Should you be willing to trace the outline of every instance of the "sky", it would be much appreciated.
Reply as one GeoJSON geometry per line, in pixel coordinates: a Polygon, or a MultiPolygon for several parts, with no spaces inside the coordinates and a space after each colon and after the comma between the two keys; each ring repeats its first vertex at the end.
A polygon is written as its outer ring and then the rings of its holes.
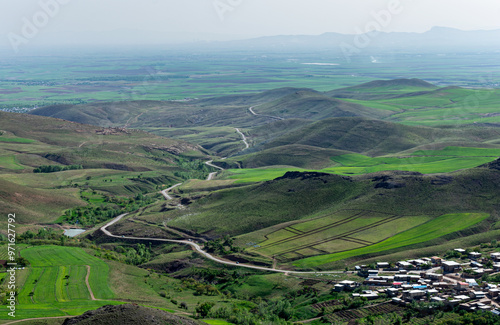
{"type": "Polygon", "coordinates": [[[49,42],[63,42],[79,40],[135,38],[154,43],[238,39],[276,35],[317,35],[327,32],[350,34],[360,33],[373,27],[388,32],[424,32],[435,26],[450,27],[465,30],[500,29],[500,1],[496,0],[290,0],[0,0],[0,45],[15,42],[20,44],[26,41],[49,42]]]}

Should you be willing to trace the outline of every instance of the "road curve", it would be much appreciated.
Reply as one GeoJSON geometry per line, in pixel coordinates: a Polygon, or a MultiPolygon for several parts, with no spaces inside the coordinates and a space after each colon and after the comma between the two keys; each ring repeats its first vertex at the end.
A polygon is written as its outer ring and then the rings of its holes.
{"type": "Polygon", "coordinates": [[[249,107],[249,110],[252,115],[257,116],[265,117],[278,120],[284,120],[284,118],[279,117],[275,116],[260,114],[257,113],[252,109],[256,106],[251,106],[253,107],[249,107]]]}
{"type": "Polygon", "coordinates": [[[100,228],[107,236],[117,238],[148,241],[153,241],[168,242],[188,245],[192,247],[193,249],[206,258],[221,264],[247,268],[258,270],[275,272],[291,274],[315,274],[324,273],[322,274],[331,273],[343,273],[343,271],[335,271],[307,272],[295,271],[281,270],[272,268],[262,267],[251,265],[238,263],[221,259],[214,256],[206,252],[196,243],[191,241],[185,240],[180,240],[157,238],[136,237],[132,236],[123,236],[115,235],[108,231],[106,228],[112,225],[120,220],[129,213],[124,213],[111,221],[104,226],[100,228]]]}
{"type": "Polygon", "coordinates": [[[179,186],[183,184],[181,183],[177,183],[179,184],[176,184],[166,189],[161,191],[161,193],[165,198],[167,200],[172,200],[172,198],[169,194],[168,196],[168,192],[174,188],[179,186]]]}
{"type": "MultiPolygon", "coordinates": [[[[224,170],[223,168],[216,165],[212,164],[213,160],[208,160],[210,161],[206,161],[205,164],[212,167],[216,168],[220,170],[224,170]]],[[[217,173],[218,172],[213,172],[209,174],[206,180],[212,180],[215,176],[217,173]]]]}
{"type": "Polygon", "coordinates": [[[242,142],[243,141],[245,145],[245,149],[248,149],[250,147],[244,134],[237,128],[234,129],[238,132],[236,133],[239,133],[242,138],[242,142]]]}
{"type": "MultiPolygon", "coordinates": [[[[180,240],[157,238],[136,237],[132,236],[116,235],[107,230],[108,227],[116,223],[129,213],[125,213],[118,216],[100,228],[101,231],[106,235],[110,237],[117,238],[137,240],[148,241],[153,241],[168,242],[188,245],[192,247],[193,249],[206,258],[221,264],[234,266],[258,270],[282,273],[289,274],[317,274],[324,273],[322,274],[333,273],[345,273],[342,271],[306,272],[282,270],[273,268],[262,267],[234,262],[218,258],[206,252],[196,243],[192,241],[186,240],[180,240]]],[[[172,198],[168,195],[168,191],[180,185],[181,184],[177,184],[163,191],[162,192],[166,199],[169,200],[172,198]]]]}

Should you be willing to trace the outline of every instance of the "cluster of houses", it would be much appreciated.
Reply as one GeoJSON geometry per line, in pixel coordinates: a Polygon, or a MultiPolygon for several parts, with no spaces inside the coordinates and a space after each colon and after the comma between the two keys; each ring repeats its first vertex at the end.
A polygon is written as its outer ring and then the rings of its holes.
{"type": "MultiPolygon", "coordinates": [[[[439,302],[447,306],[456,306],[467,311],[482,310],[488,310],[500,316],[500,286],[482,281],[478,284],[477,279],[486,274],[494,275],[500,272],[500,253],[496,252],[484,257],[478,252],[469,252],[467,262],[461,263],[454,261],[446,261],[439,257],[425,258],[398,262],[392,265],[385,262],[376,263],[376,267],[371,269],[365,265],[355,266],[358,275],[365,277],[363,284],[370,289],[359,293],[354,293],[353,297],[363,297],[370,300],[380,298],[381,293],[391,297],[392,301],[397,304],[405,305],[414,301],[425,302],[439,302]]],[[[334,286],[336,291],[351,291],[362,284],[352,281],[343,281],[334,286]]],[[[465,254],[465,250],[456,249],[458,253],[465,254]]]]}

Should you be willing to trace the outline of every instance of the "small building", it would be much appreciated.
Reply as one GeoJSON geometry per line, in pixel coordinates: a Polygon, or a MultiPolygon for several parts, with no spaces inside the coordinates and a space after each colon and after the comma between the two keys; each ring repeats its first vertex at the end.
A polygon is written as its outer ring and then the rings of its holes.
{"type": "Polygon", "coordinates": [[[399,292],[399,290],[395,288],[387,288],[385,291],[385,292],[388,296],[393,297],[397,296],[399,292]]]}
{"type": "Polygon", "coordinates": [[[435,296],[431,298],[431,302],[443,302],[446,300],[438,296],[435,296]]]}
{"type": "Polygon", "coordinates": [[[435,281],[439,281],[438,282],[442,280],[443,279],[443,275],[442,274],[432,273],[426,273],[425,276],[427,278],[435,281]]]}
{"type": "Polygon", "coordinates": [[[500,289],[496,288],[492,288],[494,289],[489,289],[488,292],[491,297],[498,297],[500,294],[500,289]]]}
{"type": "Polygon", "coordinates": [[[461,266],[459,263],[452,261],[443,261],[442,263],[443,271],[446,273],[453,273],[459,270],[460,270],[461,266]]]}
{"type": "Polygon", "coordinates": [[[458,282],[455,287],[457,291],[458,290],[465,290],[469,288],[469,284],[466,282],[458,282]]]}
{"type": "Polygon", "coordinates": [[[408,300],[413,300],[418,299],[422,297],[426,296],[426,292],[422,290],[411,290],[407,291],[403,291],[403,299],[408,300]]]}
{"type": "Polygon", "coordinates": [[[480,263],[475,261],[472,261],[470,264],[471,267],[482,268],[483,268],[483,264],[480,263]]]}
{"type": "Polygon", "coordinates": [[[407,269],[411,267],[412,267],[414,266],[410,263],[406,261],[400,261],[396,263],[396,266],[403,269],[407,269]]]}
{"type": "Polygon", "coordinates": [[[426,261],[425,261],[421,259],[417,259],[410,262],[416,266],[420,266],[426,264],[426,261]]]}
{"type": "Polygon", "coordinates": [[[378,262],[377,264],[377,268],[379,269],[383,269],[391,267],[389,266],[391,265],[387,262],[378,262]]]}
{"type": "Polygon", "coordinates": [[[482,299],[486,297],[486,294],[484,292],[480,291],[472,291],[470,294],[471,298],[476,299],[482,299]]]}
{"type": "Polygon", "coordinates": [[[470,300],[470,297],[465,295],[456,295],[458,296],[454,296],[453,299],[456,300],[462,301],[466,301],[470,300]]]}
{"type": "Polygon", "coordinates": [[[462,254],[466,252],[466,250],[465,249],[457,248],[453,250],[462,254]]]}
{"type": "Polygon", "coordinates": [[[435,265],[441,265],[442,262],[442,258],[435,256],[434,255],[431,259],[431,263],[435,265]]]}
{"type": "Polygon", "coordinates": [[[470,252],[468,256],[471,259],[476,259],[481,258],[482,254],[478,252],[470,252]]]}
{"type": "Polygon", "coordinates": [[[360,294],[360,298],[361,297],[365,298],[369,300],[374,300],[378,298],[378,294],[376,293],[369,293],[365,294],[360,294]]]}
{"type": "Polygon", "coordinates": [[[490,253],[490,257],[495,261],[500,261],[500,252],[492,252],[494,253],[490,253]]]}

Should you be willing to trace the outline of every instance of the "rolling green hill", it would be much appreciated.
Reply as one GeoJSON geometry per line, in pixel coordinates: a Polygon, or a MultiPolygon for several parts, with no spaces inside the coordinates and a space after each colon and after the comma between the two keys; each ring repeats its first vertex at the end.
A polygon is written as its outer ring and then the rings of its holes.
{"type": "MultiPolygon", "coordinates": [[[[253,94],[234,95],[187,101],[137,101],[50,106],[33,110],[31,114],[55,117],[77,122],[97,125],[140,129],[160,135],[188,141],[202,146],[216,155],[223,157],[237,154],[242,148],[238,138],[230,129],[237,127],[248,131],[254,148],[244,153],[248,153],[297,142],[293,139],[281,139],[276,143],[268,144],[285,133],[317,121],[327,121],[333,123],[331,118],[359,117],[412,126],[443,126],[460,128],[465,125],[480,127],[495,127],[500,121],[497,104],[500,99],[500,91],[493,89],[468,89],[457,87],[441,88],[419,79],[397,79],[393,80],[378,80],[355,86],[333,90],[325,93],[305,88],[281,88],[253,94]],[[278,122],[272,116],[286,119],[278,122]],[[257,116],[248,111],[251,106],[257,116]]],[[[443,133],[438,129],[407,129],[380,122],[377,127],[373,122],[368,131],[362,132],[357,129],[349,130],[341,126],[336,135],[344,134],[344,142],[354,142],[354,149],[340,143],[327,144],[321,134],[324,130],[324,124],[313,124],[320,131],[302,130],[307,133],[300,144],[375,154],[385,153],[387,145],[370,141],[371,137],[382,137],[389,143],[395,141],[395,146],[390,152],[405,150],[418,145],[450,141],[458,141],[450,145],[462,145],[465,141],[472,143],[478,142],[467,135],[461,138],[460,133],[466,133],[470,130],[443,133]],[[387,138],[386,134],[393,134],[395,138],[387,138]],[[373,146],[371,153],[366,147],[373,146]],[[352,138],[359,133],[358,140],[352,138]],[[318,136],[311,135],[318,132],[318,136]]],[[[326,132],[323,136],[330,137],[336,134],[326,132]]]]}
{"type": "MultiPolygon", "coordinates": [[[[486,239],[496,235],[500,186],[500,172],[486,164],[485,167],[475,168],[453,173],[428,176],[409,172],[386,172],[350,177],[311,172],[290,172],[282,177],[269,181],[232,189],[219,190],[191,204],[188,211],[174,211],[159,215],[152,213],[140,217],[149,221],[170,219],[169,226],[213,237],[225,235],[236,236],[238,245],[246,247],[248,255],[254,253],[269,258],[276,256],[282,264],[300,260],[305,257],[327,255],[331,253],[354,250],[343,258],[357,258],[369,254],[385,254],[417,246],[422,247],[433,244],[436,250],[448,239],[459,239],[464,243],[475,240],[473,235],[483,232],[486,239]],[[446,223],[453,223],[453,218],[466,222],[444,232],[431,232],[425,240],[405,242],[403,233],[416,226],[430,229],[441,222],[439,218],[445,215],[446,223]],[[372,246],[396,235],[390,245],[372,246]],[[458,214],[472,214],[469,221],[458,214]]],[[[318,259],[315,267],[336,261],[336,259],[318,259]]],[[[297,262],[298,266],[312,266],[312,264],[297,262]]]]}
{"type": "Polygon", "coordinates": [[[426,93],[437,88],[437,86],[422,80],[414,78],[415,79],[376,80],[359,85],[338,89],[336,89],[325,93],[331,97],[344,98],[348,98],[364,100],[371,100],[395,97],[403,95],[403,96],[416,93],[426,93]]]}
{"type": "Polygon", "coordinates": [[[168,139],[141,131],[133,130],[103,128],[56,119],[31,115],[0,112],[0,138],[7,141],[0,141],[0,210],[1,214],[18,213],[20,222],[25,225],[45,223],[56,220],[64,210],[77,206],[83,206],[88,204],[81,195],[82,191],[98,191],[99,195],[116,196],[134,196],[140,193],[154,192],[161,186],[194,177],[205,178],[210,170],[203,162],[206,155],[200,147],[181,141],[168,139]],[[45,173],[33,173],[34,169],[41,166],[54,166],[65,167],[69,165],[79,166],[79,169],[45,173]]]}
{"type": "Polygon", "coordinates": [[[306,90],[300,90],[271,102],[261,105],[255,107],[253,111],[263,114],[274,116],[278,116],[285,119],[292,118],[297,118],[313,120],[318,120],[335,117],[348,117],[361,116],[373,118],[381,118],[391,115],[390,111],[366,107],[362,105],[341,100],[329,97],[323,94],[314,91],[306,90]]]}
{"type": "Polygon", "coordinates": [[[339,118],[326,119],[309,124],[301,128],[297,128],[280,136],[271,138],[273,135],[256,135],[254,140],[251,131],[249,136],[258,148],[267,149],[289,145],[304,145],[362,153],[374,156],[399,152],[423,145],[433,144],[437,146],[443,143],[481,143],[498,138],[498,130],[494,128],[485,128],[475,127],[455,129],[440,129],[425,127],[408,126],[384,121],[355,117],[339,118]],[[267,141],[266,136],[272,139],[267,141]]]}

